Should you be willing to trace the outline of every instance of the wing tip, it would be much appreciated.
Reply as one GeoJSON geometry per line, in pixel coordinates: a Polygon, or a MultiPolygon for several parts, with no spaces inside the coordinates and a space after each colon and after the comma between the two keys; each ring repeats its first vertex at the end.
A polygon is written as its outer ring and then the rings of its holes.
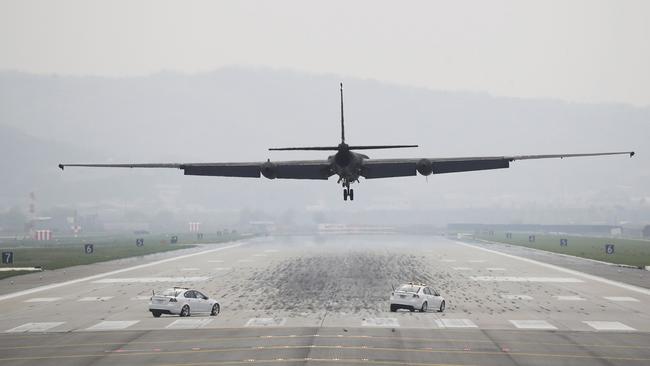
{"type": "Polygon", "coordinates": [[[629,152],[630,158],[634,156],[635,156],[635,151],[631,151],[630,154],[629,152]]]}
{"type": "Polygon", "coordinates": [[[58,164],[58,166],[63,172],[65,165],[64,164],[58,164]]]}

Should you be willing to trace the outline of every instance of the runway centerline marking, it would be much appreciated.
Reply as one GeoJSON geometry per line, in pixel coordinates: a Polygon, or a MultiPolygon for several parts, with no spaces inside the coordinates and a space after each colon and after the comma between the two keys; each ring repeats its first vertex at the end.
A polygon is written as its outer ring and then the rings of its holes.
{"type": "Polygon", "coordinates": [[[63,299],[60,297],[47,297],[43,298],[33,298],[23,301],[27,303],[40,302],[52,302],[57,301],[63,299]]]}
{"type": "Polygon", "coordinates": [[[533,297],[528,295],[512,294],[504,294],[500,296],[503,297],[501,298],[512,300],[532,300],[533,298],[533,297]]]}
{"type": "Polygon", "coordinates": [[[206,254],[219,251],[238,247],[247,243],[238,243],[231,245],[217,248],[164,259],[157,261],[120,269],[99,274],[68,281],[51,284],[11,293],[0,296],[0,301],[14,298],[39,292],[57,288],[69,285],[93,280],[131,271],[158,265],[164,263],[206,254]]]}
{"type": "Polygon", "coordinates": [[[457,241],[453,241],[457,244],[495,254],[537,265],[584,278],[614,286],[650,296],[650,289],[647,289],[632,285],[616,281],[574,270],[526,258],[489,249],[457,241]]]}
{"type": "Polygon", "coordinates": [[[113,296],[106,296],[102,297],[84,297],[76,301],[83,302],[102,301],[107,301],[113,298],[113,296]]]}
{"type": "Polygon", "coordinates": [[[580,283],[585,282],[579,279],[564,277],[527,277],[505,276],[470,276],[471,279],[477,281],[502,282],[531,282],[554,283],[580,283]]]}
{"type": "Polygon", "coordinates": [[[614,331],[635,331],[637,330],[620,322],[612,321],[584,321],[582,322],[597,330],[614,331]]]}
{"type": "Polygon", "coordinates": [[[14,328],[10,329],[6,331],[7,333],[30,332],[43,332],[55,327],[62,325],[65,322],[30,322],[14,328]]]}
{"type": "Polygon", "coordinates": [[[557,300],[562,301],[585,301],[586,299],[576,295],[566,295],[564,296],[560,295],[558,296],[554,296],[557,300]]]}
{"type": "Polygon", "coordinates": [[[610,301],[619,302],[639,302],[639,300],[635,298],[631,297],[619,296],[614,296],[610,297],[605,297],[603,298],[610,301]]]}

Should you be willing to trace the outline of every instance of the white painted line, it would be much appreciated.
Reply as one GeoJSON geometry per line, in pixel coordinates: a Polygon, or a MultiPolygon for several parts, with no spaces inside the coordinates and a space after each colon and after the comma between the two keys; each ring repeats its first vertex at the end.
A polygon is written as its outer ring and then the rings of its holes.
{"type": "Polygon", "coordinates": [[[442,324],[441,328],[477,328],[477,325],[475,323],[468,319],[440,319],[441,324],[442,324]]]}
{"type": "Polygon", "coordinates": [[[454,267],[451,269],[462,271],[472,270],[472,268],[468,267],[454,267]]]}
{"type": "Polygon", "coordinates": [[[486,260],[468,260],[469,263],[482,263],[486,262],[486,260]]]}
{"type": "Polygon", "coordinates": [[[44,332],[50,329],[58,326],[64,324],[64,322],[36,322],[32,323],[27,323],[17,327],[10,329],[6,331],[7,333],[30,332],[44,332]]]}
{"type": "Polygon", "coordinates": [[[92,326],[84,330],[87,331],[97,331],[114,330],[118,330],[125,329],[139,322],[139,320],[135,320],[133,321],[103,321],[92,326]]]}
{"type": "Polygon", "coordinates": [[[76,301],[84,302],[101,301],[105,301],[109,300],[113,298],[112,296],[107,296],[103,297],[84,297],[76,301]]]}
{"type": "Polygon", "coordinates": [[[470,279],[477,281],[504,282],[531,282],[554,283],[580,283],[585,282],[579,279],[563,277],[527,277],[505,276],[471,276],[470,279]]]}
{"type": "Polygon", "coordinates": [[[183,271],[196,271],[200,270],[200,268],[192,267],[188,268],[184,268],[180,269],[183,271]]]}
{"type": "Polygon", "coordinates": [[[560,295],[561,296],[555,296],[556,299],[560,301],[582,301],[586,300],[586,299],[576,295],[568,295],[564,296],[560,295]]]}
{"type": "Polygon", "coordinates": [[[44,298],[33,298],[23,301],[27,303],[42,302],[52,302],[57,301],[63,299],[60,297],[48,297],[44,298]]]}
{"type": "Polygon", "coordinates": [[[222,263],[225,261],[221,260],[208,260],[208,263],[222,263]]]}
{"type": "Polygon", "coordinates": [[[214,268],[214,270],[229,270],[232,268],[230,267],[218,267],[214,268]]]}
{"type": "Polygon", "coordinates": [[[31,294],[77,283],[89,281],[110,276],[117,274],[140,269],[158,265],[164,263],[206,254],[237,247],[247,244],[242,242],[236,244],[194,253],[179,256],[134,266],[90,276],[68,281],[41,286],[29,289],[7,294],[0,296],[0,301],[31,294]]]}
{"type": "Polygon", "coordinates": [[[491,271],[506,271],[506,268],[500,267],[489,267],[487,268],[486,269],[486,270],[491,271]]]}
{"type": "Polygon", "coordinates": [[[238,260],[237,261],[237,262],[244,263],[249,263],[254,261],[250,259],[240,259],[238,260]]]}
{"type": "Polygon", "coordinates": [[[180,319],[175,321],[171,323],[164,328],[168,329],[195,329],[202,328],[209,324],[213,320],[208,318],[204,318],[202,319],[180,319]]]}
{"type": "Polygon", "coordinates": [[[210,277],[201,276],[196,277],[152,277],[130,278],[110,278],[93,281],[93,283],[144,283],[167,282],[197,282],[206,281],[210,277]]]}
{"type": "Polygon", "coordinates": [[[556,330],[557,328],[549,323],[543,320],[509,320],[514,326],[520,329],[537,329],[552,330],[556,330]]]}
{"type": "Polygon", "coordinates": [[[439,261],[449,263],[456,262],[456,260],[454,259],[443,259],[439,261]]]}
{"type": "Polygon", "coordinates": [[[631,297],[620,296],[615,296],[613,297],[604,297],[604,299],[617,302],[639,302],[639,300],[635,298],[631,297]]]}
{"type": "Polygon", "coordinates": [[[397,319],[395,318],[369,318],[362,320],[361,326],[383,327],[399,327],[400,325],[397,319]]]}
{"type": "Polygon", "coordinates": [[[456,241],[457,244],[491,253],[526,262],[538,265],[543,267],[552,269],[591,280],[603,283],[621,288],[650,296],[650,289],[643,288],[616,281],[611,280],[577,271],[550,264],[501,252],[461,242],[456,241]]]}
{"type": "Polygon", "coordinates": [[[286,318],[252,318],[244,325],[247,327],[256,327],[277,326],[282,326],[286,322],[286,318]]]}
{"type": "Polygon", "coordinates": [[[534,298],[528,295],[510,294],[505,294],[500,296],[503,297],[501,298],[512,300],[531,300],[534,298]]]}
{"type": "Polygon", "coordinates": [[[612,321],[583,321],[583,322],[596,330],[615,331],[635,331],[637,330],[620,322],[612,321]]]}

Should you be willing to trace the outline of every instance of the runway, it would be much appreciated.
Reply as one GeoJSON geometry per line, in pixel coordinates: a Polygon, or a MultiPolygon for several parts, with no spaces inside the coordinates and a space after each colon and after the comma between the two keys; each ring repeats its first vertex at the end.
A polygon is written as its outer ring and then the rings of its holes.
{"type": "Polygon", "coordinates": [[[69,364],[73,365],[106,364],[304,364],[327,363],[503,365],[532,364],[610,365],[650,363],[650,306],[650,290],[620,282],[502,252],[487,246],[474,246],[441,237],[388,235],[380,236],[265,237],[234,244],[212,245],[166,257],[134,261],[120,268],[96,265],[73,271],[78,277],[12,292],[8,279],[0,282],[0,364],[15,365],[69,364]],[[218,317],[202,316],[153,318],[146,308],[152,289],[159,290],[179,284],[198,289],[221,301],[222,311],[218,317]],[[448,302],[444,313],[389,312],[390,286],[409,281],[422,281],[439,290],[448,302]]]}

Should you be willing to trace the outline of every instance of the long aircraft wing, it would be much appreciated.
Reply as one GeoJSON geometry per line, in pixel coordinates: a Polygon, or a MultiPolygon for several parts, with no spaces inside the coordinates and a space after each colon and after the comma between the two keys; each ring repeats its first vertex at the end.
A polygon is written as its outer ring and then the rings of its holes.
{"type": "Polygon", "coordinates": [[[512,161],[521,160],[542,159],[580,157],[614,155],[628,155],[631,157],[635,154],[632,150],[625,152],[613,152],[570,154],[532,155],[499,156],[477,157],[430,158],[414,159],[367,159],[364,163],[361,175],[368,179],[384,178],[406,176],[415,176],[417,172],[435,174],[507,168],[512,161]]]}
{"type": "Polygon", "coordinates": [[[265,169],[267,174],[272,174],[275,178],[284,179],[326,179],[333,174],[330,170],[328,162],[324,160],[311,160],[307,161],[265,162],[225,163],[164,163],[122,164],[59,164],[59,168],[63,169],[67,167],[89,167],[112,168],[173,168],[183,170],[185,175],[237,177],[259,178],[265,169]]]}

